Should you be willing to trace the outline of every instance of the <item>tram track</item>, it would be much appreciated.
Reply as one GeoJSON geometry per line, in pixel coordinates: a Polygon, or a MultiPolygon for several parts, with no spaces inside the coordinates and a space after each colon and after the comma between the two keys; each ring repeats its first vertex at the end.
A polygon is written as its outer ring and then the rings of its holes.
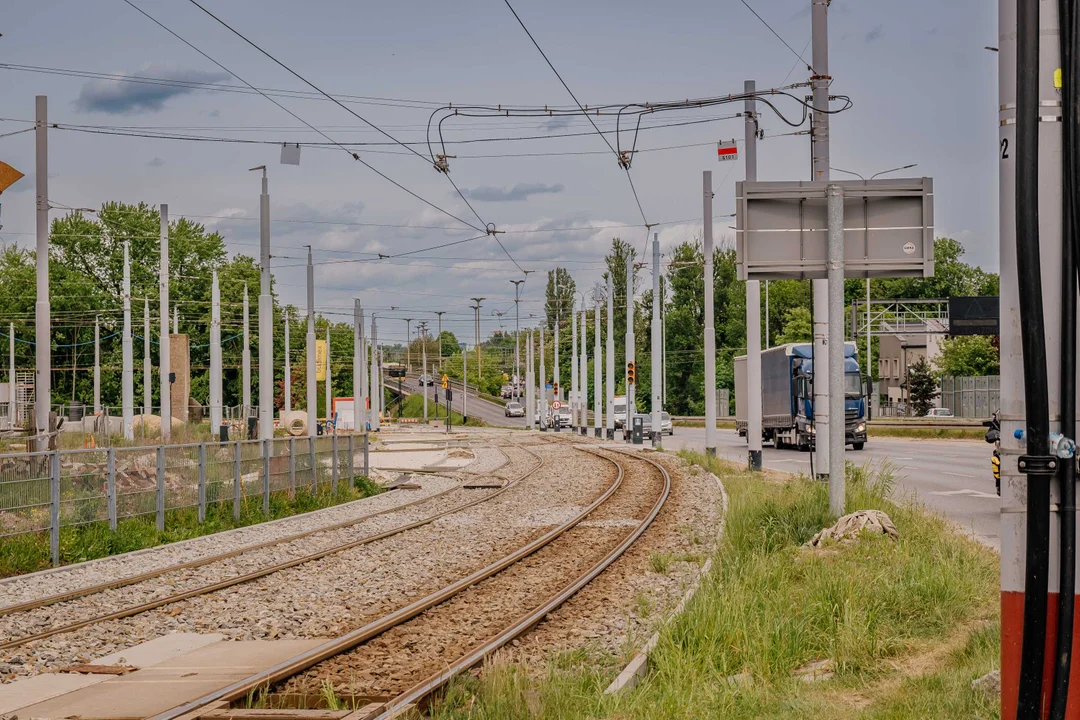
{"type": "Polygon", "coordinates": [[[480,569],[371,622],[247,678],[155,716],[152,720],[193,720],[202,716],[199,709],[220,709],[223,702],[239,702],[261,688],[282,687],[294,692],[320,689],[335,670],[359,677],[372,677],[371,658],[397,658],[407,664],[425,639],[435,644],[449,637],[464,637],[464,645],[444,653],[426,654],[423,661],[410,668],[398,667],[384,674],[391,682],[349,687],[349,696],[383,699],[365,718],[389,718],[422,702],[456,676],[539,623],[543,618],[598,576],[636,542],[659,514],[671,491],[671,477],[662,465],[639,455],[615,450],[578,447],[574,449],[607,459],[617,470],[616,480],[579,512],[536,539],[480,569]],[[528,593],[527,604],[512,590],[549,575],[559,566],[572,568],[572,575],[548,577],[528,593]],[[477,623],[460,611],[464,607],[483,612],[487,603],[499,606],[495,616],[484,620],[476,638],[477,623]],[[646,478],[636,470],[628,475],[625,467],[638,462],[650,467],[646,478]],[[454,616],[467,620],[463,626],[453,627],[454,616]],[[378,646],[368,641],[379,638],[378,646]]]}
{"type": "MultiPolygon", "coordinates": [[[[188,599],[245,583],[418,528],[498,497],[541,469],[546,464],[543,456],[521,445],[511,444],[537,460],[523,472],[499,488],[478,497],[410,522],[268,565],[255,570],[168,594],[110,612],[89,615],[76,621],[58,624],[41,631],[6,639],[0,642],[0,650],[7,650],[100,623],[130,617],[188,599]]],[[[414,501],[348,520],[203,558],[71,591],[1,608],[0,617],[17,615],[124,587],[161,578],[171,573],[181,572],[240,557],[246,554],[281,546],[285,543],[306,539],[315,535],[349,528],[369,520],[415,509],[423,504],[440,500],[454,492],[477,493],[457,486],[414,501]]],[[[512,462],[507,455],[507,462],[485,475],[492,475],[512,462]]]]}

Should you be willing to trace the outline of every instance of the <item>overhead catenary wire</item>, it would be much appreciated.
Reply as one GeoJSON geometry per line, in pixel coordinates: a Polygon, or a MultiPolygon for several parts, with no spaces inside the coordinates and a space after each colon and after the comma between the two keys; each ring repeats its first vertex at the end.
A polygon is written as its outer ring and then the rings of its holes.
{"type": "Polygon", "coordinates": [[[132,0],[123,0],[131,7],[224,71],[228,73],[247,86],[261,95],[294,118],[321,135],[328,141],[336,145],[358,162],[390,183],[427,205],[461,223],[478,231],[482,230],[454,214],[442,208],[411,190],[360,158],[358,154],[337,143],[332,138],[268,95],[260,91],[254,86],[216,60],[133,3],[132,0]]]}

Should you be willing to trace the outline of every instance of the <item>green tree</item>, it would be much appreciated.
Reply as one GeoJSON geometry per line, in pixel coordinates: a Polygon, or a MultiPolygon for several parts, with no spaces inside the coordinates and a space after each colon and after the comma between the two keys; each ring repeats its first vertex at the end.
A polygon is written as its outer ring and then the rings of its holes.
{"type": "Polygon", "coordinates": [[[941,342],[941,353],[933,362],[940,374],[954,376],[981,376],[998,374],[1000,370],[999,351],[989,336],[955,336],[941,342]]]}
{"type": "MultiPolygon", "coordinates": [[[[947,298],[952,296],[997,295],[998,276],[962,261],[965,252],[963,244],[953,238],[936,238],[934,249],[935,261],[933,278],[896,278],[876,279],[871,281],[871,295],[876,298],[915,299],[947,298]]],[[[848,302],[865,295],[864,281],[853,280],[845,286],[848,302]]]]}
{"type": "Polygon", "coordinates": [[[776,345],[800,342],[810,342],[813,338],[813,332],[811,315],[807,307],[797,306],[789,309],[784,316],[783,330],[776,336],[776,345]]]}
{"type": "Polygon", "coordinates": [[[934,401],[939,393],[936,380],[929,364],[921,356],[917,362],[909,366],[907,377],[908,392],[914,414],[919,417],[925,416],[934,405],[934,401]]]}

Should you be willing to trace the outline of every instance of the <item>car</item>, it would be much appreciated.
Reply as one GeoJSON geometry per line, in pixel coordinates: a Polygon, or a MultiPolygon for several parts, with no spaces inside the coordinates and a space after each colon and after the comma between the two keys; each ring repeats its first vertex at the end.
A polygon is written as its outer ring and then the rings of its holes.
{"type": "Polygon", "coordinates": [[[668,412],[661,412],[661,434],[673,435],[673,425],[672,420],[668,412]]]}
{"type": "Polygon", "coordinates": [[[568,407],[562,407],[559,409],[554,411],[553,414],[554,422],[557,422],[559,427],[569,427],[572,425],[573,421],[572,415],[568,407]]]}
{"type": "Polygon", "coordinates": [[[418,383],[420,387],[426,386],[430,386],[434,385],[434,380],[432,375],[428,374],[423,374],[419,376],[418,383]]]}
{"type": "Polygon", "coordinates": [[[952,410],[947,408],[932,408],[923,416],[926,418],[950,418],[954,417],[952,410]]]}
{"type": "Polygon", "coordinates": [[[525,417],[525,409],[520,403],[514,402],[509,402],[505,407],[505,417],[525,417]]]}

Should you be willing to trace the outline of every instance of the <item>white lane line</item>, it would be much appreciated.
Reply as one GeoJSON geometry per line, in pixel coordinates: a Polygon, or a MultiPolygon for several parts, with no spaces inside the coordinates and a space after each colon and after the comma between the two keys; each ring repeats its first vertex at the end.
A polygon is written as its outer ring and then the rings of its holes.
{"type": "Polygon", "coordinates": [[[926,494],[941,496],[954,496],[963,495],[971,497],[999,499],[997,495],[969,489],[959,489],[961,490],[943,491],[937,491],[928,493],[926,494]]]}
{"type": "Polygon", "coordinates": [[[909,461],[913,460],[913,457],[907,457],[889,456],[888,459],[892,460],[909,461]]]}
{"type": "Polygon", "coordinates": [[[960,477],[972,479],[976,476],[974,476],[960,473],[956,473],[944,471],[942,471],[942,474],[956,477],[960,477]]]}

